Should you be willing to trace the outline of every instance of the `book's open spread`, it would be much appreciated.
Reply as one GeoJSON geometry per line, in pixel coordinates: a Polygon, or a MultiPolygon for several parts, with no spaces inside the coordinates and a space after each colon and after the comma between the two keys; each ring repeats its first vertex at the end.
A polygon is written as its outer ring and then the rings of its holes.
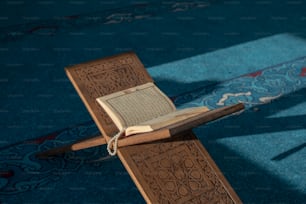
{"type": "Polygon", "coordinates": [[[112,94],[97,98],[98,103],[100,104],[111,118],[120,131],[125,130],[125,137],[134,134],[148,132],[164,128],[185,120],[198,114],[208,111],[208,108],[204,107],[187,108],[182,110],[177,110],[171,100],[156,86],[152,82],[118,92],[112,94]]]}

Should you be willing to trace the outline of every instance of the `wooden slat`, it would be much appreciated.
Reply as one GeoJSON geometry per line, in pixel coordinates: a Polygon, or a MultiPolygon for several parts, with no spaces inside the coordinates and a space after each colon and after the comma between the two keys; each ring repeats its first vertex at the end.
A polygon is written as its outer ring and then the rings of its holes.
{"type": "MultiPolygon", "coordinates": [[[[203,146],[190,130],[176,135],[168,139],[156,142],[124,147],[118,149],[118,155],[133,180],[147,203],[242,203],[220,171],[203,146]]],[[[73,66],[66,69],[67,74],[107,142],[112,135],[118,131],[114,124],[100,106],[96,103],[95,99],[101,96],[153,81],[138,58],[134,53],[130,52],[119,55],[73,66]]]]}
{"type": "Polygon", "coordinates": [[[172,135],[191,129],[200,125],[213,121],[225,116],[235,113],[244,109],[244,105],[243,103],[239,103],[237,104],[231,105],[216,109],[206,112],[200,114],[183,121],[175,124],[169,127],[168,128],[171,134],[172,135]]]}
{"type": "MultiPolygon", "coordinates": [[[[55,148],[38,153],[36,156],[41,159],[65,153],[71,151],[76,151],[84,149],[98,146],[107,144],[106,140],[102,135],[80,140],[71,144],[66,145],[55,148]]],[[[169,129],[162,129],[152,132],[145,133],[134,135],[135,136],[126,137],[119,139],[118,143],[118,147],[122,147],[144,143],[152,142],[156,141],[170,138],[171,136],[169,129]]]]}
{"type": "Polygon", "coordinates": [[[106,140],[101,135],[95,137],[84,139],[77,141],[71,144],[66,145],[55,148],[41,152],[35,155],[39,158],[42,159],[47,158],[47,157],[61,154],[72,151],[77,151],[83,149],[94,147],[106,144],[106,140]]]}

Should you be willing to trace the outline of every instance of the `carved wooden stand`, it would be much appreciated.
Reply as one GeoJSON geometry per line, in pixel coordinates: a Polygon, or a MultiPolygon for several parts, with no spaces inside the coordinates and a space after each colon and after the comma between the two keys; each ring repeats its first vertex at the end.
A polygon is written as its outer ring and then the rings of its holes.
{"type": "MultiPolygon", "coordinates": [[[[138,188],[147,203],[241,203],[239,198],[229,184],[196,136],[192,133],[191,128],[210,121],[238,111],[244,108],[243,104],[226,107],[217,111],[213,111],[209,114],[204,116],[199,116],[183,126],[177,126],[153,132],[130,137],[119,140],[118,156],[138,188]]],[[[153,80],[146,71],[136,54],[131,52],[89,62],[66,68],[66,73],[80,96],[103,136],[98,136],[91,138],[78,141],[70,145],[49,150],[38,154],[39,157],[45,157],[69,151],[74,151],[105,144],[118,130],[110,118],[98,104],[95,99],[102,96],[149,82],[153,82],[153,80]]]]}

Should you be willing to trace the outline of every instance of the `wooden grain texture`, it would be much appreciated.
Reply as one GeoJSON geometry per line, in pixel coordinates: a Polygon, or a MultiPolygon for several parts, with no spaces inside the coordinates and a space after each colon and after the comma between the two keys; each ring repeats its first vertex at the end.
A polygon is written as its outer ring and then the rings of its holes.
{"type": "Polygon", "coordinates": [[[167,139],[171,137],[170,131],[167,129],[161,129],[156,131],[144,133],[138,134],[131,136],[125,137],[121,139],[121,137],[118,141],[118,147],[123,147],[138,144],[152,142],[164,139],[167,139]]]}
{"type": "MultiPolygon", "coordinates": [[[[117,154],[146,201],[149,203],[242,203],[198,139],[194,135],[190,130],[178,134],[171,138],[155,142],[119,148],[117,154]]],[[[138,58],[134,53],[130,52],[111,57],[80,64],[67,68],[66,72],[94,120],[107,141],[113,135],[118,131],[116,127],[101,107],[97,103],[95,99],[101,96],[153,81],[138,58]]]]}

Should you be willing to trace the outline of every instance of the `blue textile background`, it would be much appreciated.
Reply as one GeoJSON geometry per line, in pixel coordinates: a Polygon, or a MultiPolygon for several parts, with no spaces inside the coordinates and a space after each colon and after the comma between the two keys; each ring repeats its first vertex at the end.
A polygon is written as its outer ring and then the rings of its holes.
{"type": "Polygon", "coordinates": [[[305,155],[305,80],[304,75],[306,48],[305,3],[301,1],[215,1],[177,1],[173,2],[151,1],[142,2],[128,1],[0,1],[0,8],[0,158],[0,201],[10,203],[32,202],[41,203],[71,202],[90,203],[133,203],[144,202],[133,183],[117,159],[107,159],[97,162],[92,161],[106,155],[103,147],[65,155],[64,157],[45,161],[37,161],[33,156],[34,152],[98,133],[96,128],[81,101],[64,73],[65,66],[134,49],[156,82],[176,103],[180,107],[205,104],[215,108],[225,92],[253,92],[250,96],[229,97],[230,103],[240,100],[247,102],[249,109],[240,115],[212,123],[195,130],[200,139],[238,194],[245,203],[305,203],[305,155]],[[276,97],[271,103],[263,104],[269,99],[261,97],[276,97]]]}

